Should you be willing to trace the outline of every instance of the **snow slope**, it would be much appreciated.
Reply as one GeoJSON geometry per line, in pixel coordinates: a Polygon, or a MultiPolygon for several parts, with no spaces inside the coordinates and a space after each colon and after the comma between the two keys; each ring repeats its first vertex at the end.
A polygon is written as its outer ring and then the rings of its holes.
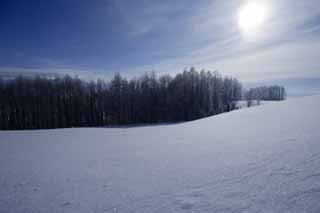
{"type": "Polygon", "coordinates": [[[28,212],[32,213],[55,212],[89,213],[93,212],[129,213],[198,212],[320,212],[320,96],[312,96],[235,111],[196,121],[174,125],[164,125],[134,128],[89,128],[31,131],[0,131],[0,212],[11,213],[28,212]]]}

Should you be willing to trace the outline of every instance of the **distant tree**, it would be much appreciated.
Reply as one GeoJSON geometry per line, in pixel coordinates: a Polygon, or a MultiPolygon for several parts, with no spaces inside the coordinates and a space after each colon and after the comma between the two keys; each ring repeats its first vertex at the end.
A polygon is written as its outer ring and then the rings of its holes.
{"type": "Polygon", "coordinates": [[[261,105],[261,101],[258,97],[257,101],[257,105],[261,105]]]}
{"type": "Polygon", "coordinates": [[[248,97],[247,100],[247,106],[248,108],[252,106],[253,99],[252,101],[251,97],[248,97]]]}
{"type": "Polygon", "coordinates": [[[246,91],[245,92],[245,97],[251,97],[251,99],[256,100],[275,101],[281,101],[286,99],[286,91],[284,87],[275,85],[276,86],[270,86],[268,87],[264,86],[260,87],[252,88],[246,91]]]}

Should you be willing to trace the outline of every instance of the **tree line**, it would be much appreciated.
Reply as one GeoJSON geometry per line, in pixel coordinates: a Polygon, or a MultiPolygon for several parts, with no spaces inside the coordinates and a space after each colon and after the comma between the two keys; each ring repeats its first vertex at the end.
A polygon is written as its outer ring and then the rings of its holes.
{"type": "Polygon", "coordinates": [[[199,72],[193,68],[179,73],[174,76],[166,75],[157,76],[153,73],[148,73],[136,78],[127,79],[116,73],[110,81],[99,80],[88,82],[75,77],[68,76],[52,78],[39,77],[29,78],[20,76],[10,81],[0,80],[0,129],[30,129],[80,127],[90,127],[165,122],[189,121],[229,111],[235,109],[237,101],[242,99],[243,88],[241,83],[235,78],[222,76],[217,72],[212,72],[203,70],[199,72]]]}
{"type": "Polygon", "coordinates": [[[245,96],[246,100],[255,100],[274,101],[278,101],[285,100],[286,96],[287,96],[285,88],[282,86],[275,85],[271,86],[262,86],[250,89],[245,92],[245,96]]]}

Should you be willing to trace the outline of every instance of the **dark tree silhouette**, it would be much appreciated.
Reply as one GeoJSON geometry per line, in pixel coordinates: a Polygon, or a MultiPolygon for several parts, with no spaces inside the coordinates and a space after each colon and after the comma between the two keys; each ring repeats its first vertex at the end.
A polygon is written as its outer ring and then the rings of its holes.
{"type": "MultiPolygon", "coordinates": [[[[101,80],[87,82],[75,77],[66,76],[61,78],[47,78],[41,77],[29,78],[20,76],[12,80],[6,80],[0,79],[0,129],[31,129],[97,126],[104,126],[162,122],[188,121],[228,111],[235,109],[236,102],[242,99],[242,85],[237,79],[229,77],[223,77],[218,73],[203,70],[199,72],[192,68],[190,70],[179,73],[174,76],[164,75],[157,77],[155,73],[150,73],[129,80],[116,73],[109,83],[101,80]]],[[[280,98],[285,94],[284,88],[279,97],[279,90],[270,90],[267,96],[280,98]]]]}

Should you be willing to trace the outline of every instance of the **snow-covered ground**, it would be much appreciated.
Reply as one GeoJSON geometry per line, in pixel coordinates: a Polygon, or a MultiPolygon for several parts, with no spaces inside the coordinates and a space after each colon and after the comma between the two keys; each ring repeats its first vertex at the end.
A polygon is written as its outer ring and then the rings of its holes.
{"type": "Polygon", "coordinates": [[[243,109],[196,121],[174,125],[168,125],[133,128],[87,128],[31,131],[0,131],[0,212],[9,213],[29,212],[34,213],[72,212],[77,213],[103,212],[120,213],[211,212],[320,212],[320,96],[312,96],[243,109]]]}

